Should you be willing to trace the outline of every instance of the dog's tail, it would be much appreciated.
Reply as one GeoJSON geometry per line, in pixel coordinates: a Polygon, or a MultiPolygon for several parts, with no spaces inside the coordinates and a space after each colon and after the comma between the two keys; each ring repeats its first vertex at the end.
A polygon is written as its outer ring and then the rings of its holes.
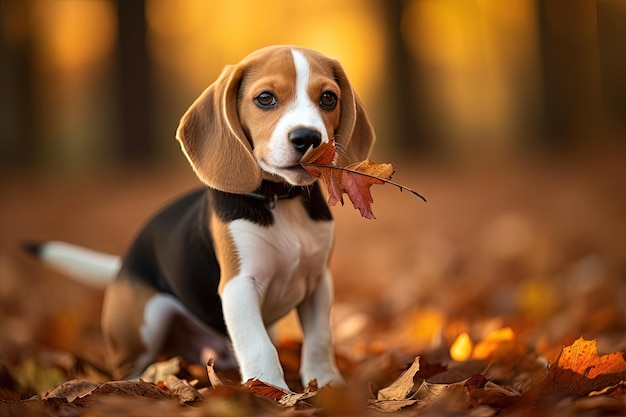
{"type": "Polygon", "coordinates": [[[89,249],[66,243],[57,241],[50,241],[41,243],[27,242],[23,244],[24,249],[31,253],[47,265],[54,269],[64,273],[77,280],[93,286],[101,287],[114,280],[121,268],[121,258],[117,256],[94,251],[89,249]]]}

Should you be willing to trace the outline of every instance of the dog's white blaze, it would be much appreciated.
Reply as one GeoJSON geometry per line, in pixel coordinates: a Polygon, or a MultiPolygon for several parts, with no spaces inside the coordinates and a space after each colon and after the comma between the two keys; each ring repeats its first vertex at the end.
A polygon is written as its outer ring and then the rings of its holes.
{"type": "Polygon", "coordinates": [[[292,110],[286,118],[290,119],[290,124],[294,127],[305,127],[317,130],[321,133],[323,142],[328,142],[327,133],[317,104],[311,100],[308,92],[310,76],[310,66],[305,56],[300,52],[292,49],[292,54],[296,71],[296,97],[292,107],[292,110]]]}
{"type": "MultiPolygon", "coordinates": [[[[309,98],[308,90],[310,77],[310,66],[305,56],[297,50],[291,50],[296,73],[295,88],[295,97],[287,105],[282,116],[276,125],[269,142],[269,153],[268,160],[269,166],[261,166],[271,172],[275,171],[272,167],[289,167],[297,164],[301,155],[295,151],[289,139],[289,133],[297,128],[307,128],[320,131],[322,141],[327,143],[329,139],[318,105],[309,98]]],[[[275,173],[281,174],[279,170],[275,173]]]]}

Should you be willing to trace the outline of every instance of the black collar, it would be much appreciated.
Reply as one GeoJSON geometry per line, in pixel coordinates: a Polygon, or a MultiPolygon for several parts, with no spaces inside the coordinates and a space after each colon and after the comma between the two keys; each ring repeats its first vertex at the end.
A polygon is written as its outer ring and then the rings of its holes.
{"type": "Polygon", "coordinates": [[[262,200],[269,204],[272,208],[278,200],[294,198],[302,193],[303,187],[296,186],[282,182],[274,182],[266,180],[263,180],[261,185],[257,190],[244,195],[247,197],[262,200]]]}

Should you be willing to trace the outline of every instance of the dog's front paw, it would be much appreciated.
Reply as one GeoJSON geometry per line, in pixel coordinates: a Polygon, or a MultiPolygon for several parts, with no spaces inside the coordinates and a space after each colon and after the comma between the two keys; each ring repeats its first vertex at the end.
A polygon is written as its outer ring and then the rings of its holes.
{"type": "Polygon", "coordinates": [[[314,369],[305,369],[301,370],[301,379],[304,387],[308,386],[311,381],[316,380],[319,387],[322,387],[326,385],[344,385],[345,381],[335,366],[331,365],[326,366],[321,366],[314,369]]]}
{"type": "Polygon", "coordinates": [[[264,366],[252,369],[240,369],[243,383],[247,382],[248,380],[255,379],[280,388],[290,390],[284,378],[283,371],[279,363],[275,366],[264,366]]]}

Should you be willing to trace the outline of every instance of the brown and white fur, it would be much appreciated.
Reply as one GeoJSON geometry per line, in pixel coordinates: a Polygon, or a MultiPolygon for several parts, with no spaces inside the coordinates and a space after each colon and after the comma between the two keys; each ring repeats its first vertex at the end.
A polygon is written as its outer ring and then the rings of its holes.
{"type": "Polygon", "coordinates": [[[32,248],[41,258],[62,268],[85,267],[72,273],[116,278],[107,284],[101,321],[116,378],[136,377],[160,354],[176,354],[199,361],[215,355],[217,365],[228,365],[231,344],[243,381],[253,377],[287,389],[276,349],[266,329],[295,308],[303,331],[301,377],[304,385],[315,378],[320,385],[343,382],[334,360],[330,321],[333,285],[328,265],[334,231],[332,217],[316,180],[298,165],[305,150],[335,138],[341,163],[360,161],[368,156],[375,139],[373,129],[339,62],[301,47],[275,46],[256,51],[235,65],[227,66],[217,80],[202,93],[181,118],[176,137],[195,172],[206,187],[182,197],[155,215],[141,230],[120,263],[117,257],[96,254],[63,243],[49,242],[32,248]]]}

